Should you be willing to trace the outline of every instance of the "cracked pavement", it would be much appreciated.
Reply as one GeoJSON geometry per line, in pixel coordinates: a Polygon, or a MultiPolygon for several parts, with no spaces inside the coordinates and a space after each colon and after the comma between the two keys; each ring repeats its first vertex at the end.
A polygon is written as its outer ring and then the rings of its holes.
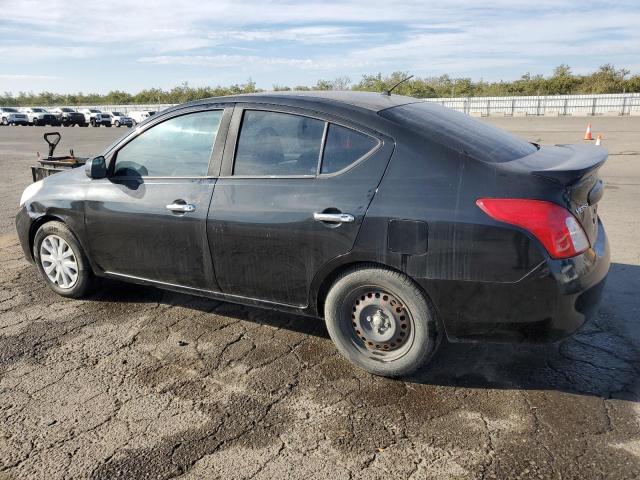
{"type": "MultiPolygon", "coordinates": [[[[558,345],[445,344],[431,366],[410,379],[396,380],[374,377],[355,368],[337,354],[321,321],[109,281],[100,292],[82,301],[63,299],[45,287],[35,268],[24,259],[12,225],[19,197],[28,182],[36,150],[46,151],[41,136],[48,128],[0,127],[0,383],[0,479],[128,478],[239,479],[303,478],[307,479],[548,478],[640,478],[640,244],[640,118],[593,118],[594,133],[603,132],[611,155],[601,173],[608,187],[599,209],[610,238],[613,264],[598,316],[574,337],[558,345]]],[[[548,143],[580,143],[587,118],[508,118],[488,120],[533,141],[548,143]]],[[[117,129],[62,129],[61,152],[72,146],[79,155],[93,155],[123,132],[117,129]]]]}

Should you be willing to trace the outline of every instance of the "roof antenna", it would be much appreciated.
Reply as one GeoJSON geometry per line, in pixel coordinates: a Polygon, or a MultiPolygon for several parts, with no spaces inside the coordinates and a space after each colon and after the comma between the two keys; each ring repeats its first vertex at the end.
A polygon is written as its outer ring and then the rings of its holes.
{"type": "Polygon", "coordinates": [[[393,90],[397,88],[398,86],[414,77],[414,75],[410,75],[401,80],[395,84],[390,88],[384,91],[383,94],[384,95],[390,96],[393,90]]]}

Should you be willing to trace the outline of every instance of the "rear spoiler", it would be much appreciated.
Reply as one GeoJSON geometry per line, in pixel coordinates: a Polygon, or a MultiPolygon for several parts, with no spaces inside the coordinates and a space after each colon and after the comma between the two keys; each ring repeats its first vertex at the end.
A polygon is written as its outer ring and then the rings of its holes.
{"type": "Polygon", "coordinates": [[[608,156],[608,151],[601,147],[589,145],[557,145],[541,147],[537,152],[502,165],[508,169],[531,174],[554,181],[564,186],[570,186],[598,170],[605,162],[608,156]]]}

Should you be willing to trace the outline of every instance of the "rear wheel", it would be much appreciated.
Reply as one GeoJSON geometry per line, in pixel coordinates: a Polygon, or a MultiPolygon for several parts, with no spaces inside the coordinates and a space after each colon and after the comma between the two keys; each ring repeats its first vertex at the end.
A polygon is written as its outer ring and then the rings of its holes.
{"type": "Polygon", "coordinates": [[[328,332],[341,354],[361,368],[373,374],[392,377],[408,375],[424,365],[431,359],[436,350],[440,340],[434,311],[425,295],[410,278],[401,273],[381,268],[362,266],[343,274],[331,287],[325,302],[325,316],[328,332]]]}
{"type": "Polygon", "coordinates": [[[121,125],[120,121],[116,120],[114,123],[114,124],[116,127],[120,127],[121,125]]]}
{"type": "Polygon", "coordinates": [[[73,234],[63,222],[52,221],[41,226],[36,233],[34,240],[34,256],[35,262],[44,280],[53,291],[64,297],[79,298],[85,295],[96,284],[96,280],[80,245],[73,234]]]}
{"type": "Polygon", "coordinates": [[[3,117],[1,120],[1,124],[4,126],[8,126],[9,124],[8,120],[6,119],[8,118],[3,117]]]}

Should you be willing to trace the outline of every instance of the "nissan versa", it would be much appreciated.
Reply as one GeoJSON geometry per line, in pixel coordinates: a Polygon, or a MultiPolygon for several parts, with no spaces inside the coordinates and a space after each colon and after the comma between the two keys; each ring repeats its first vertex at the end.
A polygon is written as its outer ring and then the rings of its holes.
{"type": "Polygon", "coordinates": [[[597,172],[608,156],[603,148],[586,145],[541,146],[526,142],[465,115],[418,99],[388,94],[349,92],[309,92],[244,95],[209,99],[177,106],[151,117],[81,168],[55,174],[26,188],[15,223],[26,256],[36,264],[46,283],[60,295],[76,298],[85,295],[101,276],[230,301],[322,317],[339,351],[359,367],[379,375],[403,376],[428,363],[444,335],[451,341],[556,341],[578,330],[598,304],[610,262],[606,235],[596,211],[604,189],[597,172]]]}

